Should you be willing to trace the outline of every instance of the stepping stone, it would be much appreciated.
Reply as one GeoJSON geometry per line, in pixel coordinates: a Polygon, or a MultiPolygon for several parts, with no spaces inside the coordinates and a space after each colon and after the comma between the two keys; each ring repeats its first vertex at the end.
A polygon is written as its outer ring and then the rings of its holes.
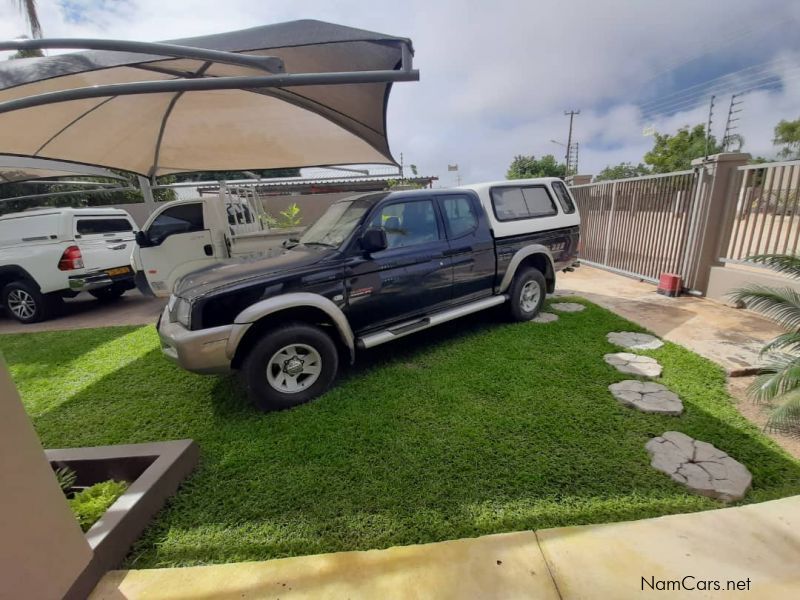
{"type": "Polygon", "coordinates": [[[565,312],[572,313],[579,312],[585,310],[585,306],[581,304],[575,303],[571,303],[567,302],[565,303],[554,303],[550,304],[550,308],[560,312],[565,312]]]}
{"type": "Polygon", "coordinates": [[[554,298],[565,297],[572,297],[580,295],[574,291],[568,290],[555,290],[554,292],[548,295],[554,298]]]}
{"type": "Polygon", "coordinates": [[[727,502],[736,501],[743,498],[752,485],[752,475],[746,467],[709,443],[696,440],[680,432],[670,431],[650,440],[645,447],[651,456],[651,466],[668,475],[675,481],[684,485],[692,492],[727,502]]]}
{"type": "Polygon", "coordinates": [[[663,342],[657,338],[648,334],[632,332],[612,332],[607,334],[607,339],[610,343],[632,350],[654,350],[663,346],[663,342]]]}
{"type": "Polygon", "coordinates": [[[612,394],[621,404],[637,409],[642,412],[679,416],[683,411],[683,404],[679,397],[663,385],[651,382],[645,382],[637,380],[626,380],[608,386],[612,394]]]}
{"type": "Polygon", "coordinates": [[[613,353],[604,355],[604,361],[615,367],[619,371],[623,373],[647,377],[657,377],[661,375],[662,367],[656,360],[650,357],[629,353],[613,353]]]}
{"type": "Polygon", "coordinates": [[[551,313],[544,312],[540,312],[535,318],[531,319],[531,322],[536,323],[550,323],[558,320],[560,318],[556,315],[551,313]]]}

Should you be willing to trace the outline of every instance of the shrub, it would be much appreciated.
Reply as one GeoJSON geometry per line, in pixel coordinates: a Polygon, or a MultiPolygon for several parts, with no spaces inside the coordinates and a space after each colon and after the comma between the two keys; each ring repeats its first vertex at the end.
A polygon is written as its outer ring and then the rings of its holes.
{"type": "MultiPolygon", "coordinates": [[[[767,424],[767,428],[800,436],[800,294],[790,287],[778,288],[755,285],[733,291],[730,296],[734,302],[743,302],[748,308],[775,320],[787,331],[764,346],[762,353],[766,360],[762,373],[754,382],[749,391],[751,396],[758,402],[774,403],[775,407],[767,424]]],[[[772,254],[754,256],[747,259],[752,262],[764,265],[795,280],[800,279],[800,256],[772,254]]]]}
{"type": "Polygon", "coordinates": [[[127,483],[110,480],[96,484],[76,494],[73,498],[69,500],[70,506],[84,532],[88,531],[91,527],[128,487],[127,483]]]}
{"type": "Polygon", "coordinates": [[[69,492],[74,485],[77,479],[77,475],[75,471],[69,467],[65,466],[58,469],[54,472],[58,483],[62,491],[66,494],[69,492]]]}

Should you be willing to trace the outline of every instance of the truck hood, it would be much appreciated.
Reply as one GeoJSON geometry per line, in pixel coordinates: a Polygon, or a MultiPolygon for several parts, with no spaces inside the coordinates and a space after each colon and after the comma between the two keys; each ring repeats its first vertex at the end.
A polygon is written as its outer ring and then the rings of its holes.
{"type": "Polygon", "coordinates": [[[256,258],[242,258],[228,260],[191,273],[182,278],[176,286],[175,295],[190,300],[200,297],[221,289],[237,287],[251,283],[268,283],[271,279],[275,279],[332,259],[339,255],[338,249],[317,247],[310,248],[301,245],[285,250],[279,250],[272,256],[260,256],[256,258]]]}

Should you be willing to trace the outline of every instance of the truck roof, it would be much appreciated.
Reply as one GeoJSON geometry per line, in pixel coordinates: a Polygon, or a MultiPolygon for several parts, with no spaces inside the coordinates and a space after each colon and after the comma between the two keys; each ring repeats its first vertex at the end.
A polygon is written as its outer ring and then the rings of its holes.
{"type": "Polygon", "coordinates": [[[106,207],[87,207],[83,208],[61,207],[43,208],[36,208],[14,213],[11,213],[0,216],[0,220],[15,219],[23,217],[60,214],[79,216],[123,216],[130,217],[129,213],[123,209],[106,207]]]}

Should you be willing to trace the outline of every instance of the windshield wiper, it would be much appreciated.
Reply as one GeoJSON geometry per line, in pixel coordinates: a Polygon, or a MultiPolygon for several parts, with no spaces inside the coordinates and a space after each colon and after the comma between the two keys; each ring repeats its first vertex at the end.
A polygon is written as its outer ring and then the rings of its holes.
{"type": "Polygon", "coordinates": [[[334,244],[316,241],[310,241],[308,242],[303,242],[302,241],[303,245],[311,246],[315,245],[329,247],[335,248],[338,247],[334,244]]]}

